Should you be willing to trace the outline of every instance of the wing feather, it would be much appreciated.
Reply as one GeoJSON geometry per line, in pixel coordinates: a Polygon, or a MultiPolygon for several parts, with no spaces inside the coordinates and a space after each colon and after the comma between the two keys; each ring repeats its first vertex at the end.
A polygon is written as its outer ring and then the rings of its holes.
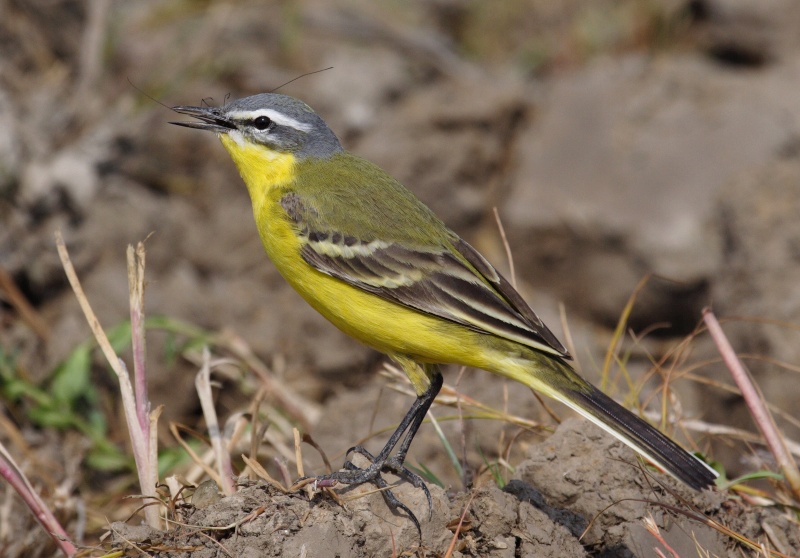
{"type": "Polygon", "coordinates": [[[287,213],[295,223],[303,241],[301,255],[308,264],[318,270],[378,296],[417,310],[446,319],[482,333],[497,335],[564,358],[570,358],[568,352],[507,281],[472,247],[453,233],[450,242],[423,246],[380,240],[363,240],[339,231],[325,230],[315,211],[304,211],[301,199],[294,192],[287,201],[287,213]]]}

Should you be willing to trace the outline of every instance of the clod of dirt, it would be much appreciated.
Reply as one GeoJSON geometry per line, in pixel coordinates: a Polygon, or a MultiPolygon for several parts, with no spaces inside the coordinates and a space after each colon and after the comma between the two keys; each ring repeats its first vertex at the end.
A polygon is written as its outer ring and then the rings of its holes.
{"type": "Polygon", "coordinates": [[[689,518],[686,514],[702,514],[755,541],[766,541],[770,548],[780,547],[789,556],[800,550],[800,528],[776,509],[747,506],[716,491],[694,492],[662,474],[643,471],[630,450],[585,420],[566,420],[552,437],[533,448],[529,459],[518,466],[516,477],[503,490],[492,484],[450,499],[439,486],[429,486],[434,505],[430,517],[424,492],[404,482],[393,488],[396,496],[411,509],[422,525],[422,542],[413,523],[401,512],[393,512],[370,485],[336,489],[345,507],[323,494],[310,499],[304,493],[284,494],[271,485],[252,484],[201,509],[187,505],[179,527],[165,533],[118,523],[112,526],[116,547],[136,547],[160,556],[201,558],[217,556],[220,549],[232,556],[338,558],[411,555],[423,557],[444,556],[456,533],[452,557],[518,558],[607,556],[638,557],[653,556],[656,549],[668,552],[645,527],[643,519],[652,517],[661,536],[681,556],[695,556],[698,548],[714,556],[741,556],[744,549],[703,522],[689,518]]]}
{"type": "Polygon", "coordinates": [[[591,549],[592,555],[634,557],[653,556],[655,548],[667,552],[645,528],[643,520],[649,516],[654,519],[662,537],[679,556],[695,556],[699,548],[704,550],[703,555],[720,556],[742,556],[742,548],[716,530],[684,515],[698,512],[755,541],[763,541],[772,549],[776,543],[775,537],[765,531],[762,525],[775,523],[784,535],[782,544],[789,555],[795,555],[800,549],[796,544],[800,529],[796,523],[789,522],[778,509],[747,506],[715,490],[695,492],[663,474],[643,471],[632,451],[590,423],[576,418],[564,422],[549,439],[531,448],[530,457],[516,469],[517,481],[512,481],[507,489],[522,500],[531,502],[578,537],[589,527],[581,541],[591,549]]]}
{"type": "MultiPolygon", "coordinates": [[[[247,487],[202,509],[188,507],[181,527],[164,533],[117,523],[112,526],[116,544],[124,545],[127,539],[142,546],[145,550],[156,543],[165,556],[201,558],[217,556],[218,549],[223,548],[231,555],[240,557],[309,556],[324,558],[337,558],[384,555],[392,550],[416,549],[420,541],[415,525],[402,513],[392,513],[381,496],[369,485],[342,489],[339,493],[346,506],[342,507],[328,497],[320,494],[310,501],[303,493],[284,494],[270,485],[258,484],[247,487]]],[[[421,491],[407,484],[402,484],[395,489],[395,494],[420,518],[425,546],[446,549],[449,533],[444,526],[450,519],[450,504],[442,489],[430,486],[433,501],[433,513],[429,520],[427,500],[421,491]]]]}

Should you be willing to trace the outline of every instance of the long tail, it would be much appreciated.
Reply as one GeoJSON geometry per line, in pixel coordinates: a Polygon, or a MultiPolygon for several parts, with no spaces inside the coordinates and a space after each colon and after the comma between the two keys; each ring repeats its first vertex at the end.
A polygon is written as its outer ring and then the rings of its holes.
{"type": "Polygon", "coordinates": [[[559,359],[547,358],[551,368],[555,368],[563,375],[561,379],[568,382],[558,382],[558,389],[553,390],[553,385],[547,392],[611,434],[682,482],[697,490],[713,486],[718,473],[649,424],[623,407],[579,376],[567,363],[559,359]]]}

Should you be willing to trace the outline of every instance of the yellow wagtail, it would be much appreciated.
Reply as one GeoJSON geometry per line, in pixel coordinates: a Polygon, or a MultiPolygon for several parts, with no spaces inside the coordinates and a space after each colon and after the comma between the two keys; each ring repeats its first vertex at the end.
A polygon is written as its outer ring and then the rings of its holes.
{"type": "MultiPolygon", "coordinates": [[[[421,478],[403,466],[412,440],[443,382],[438,363],[452,363],[480,368],[514,380],[566,404],[695,490],[713,485],[717,473],[643,420],[631,413],[578,375],[568,363],[570,354],[519,295],[485,258],[449,228],[409,191],[377,166],[346,151],[324,121],[307,104],[286,95],[270,93],[247,97],[221,107],[176,106],[174,110],[198,120],[173,124],[215,132],[239,169],[251,197],[256,224],[267,253],[285,279],[314,308],[345,333],[384,353],[401,366],[411,381],[418,397],[377,457],[360,447],[350,449],[367,457],[372,464],[362,470],[346,461],[344,470],[317,478],[319,482],[355,484],[370,482],[386,489],[381,471],[391,471],[429,494],[421,478]]],[[[415,516],[388,490],[382,492],[390,506],[406,511],[419,529],[415,516]]]]}

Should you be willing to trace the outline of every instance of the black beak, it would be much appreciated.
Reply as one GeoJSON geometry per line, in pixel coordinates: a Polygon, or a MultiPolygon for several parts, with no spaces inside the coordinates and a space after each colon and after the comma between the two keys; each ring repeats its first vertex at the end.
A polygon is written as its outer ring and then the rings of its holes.
{"type": "Polygon", "coordinates": [[[172,108],[173,111],[193,117],[199,120],[199,122],[190,121],[188,122],[170,122],[171,124],[191,128],[210,131],[218,133],[226,133],[236,128],[234,124],[222,114],[219,108],[211,107],[178,106],[172,108]]]}

